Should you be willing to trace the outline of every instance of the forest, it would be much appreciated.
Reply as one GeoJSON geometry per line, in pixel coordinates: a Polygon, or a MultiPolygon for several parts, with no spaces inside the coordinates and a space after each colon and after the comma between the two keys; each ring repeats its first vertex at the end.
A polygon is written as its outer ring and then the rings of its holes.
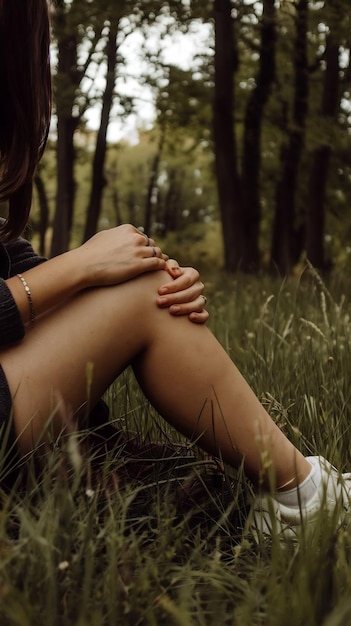
{"type": "MultiPolygon", "coordinates": [[[[51,257],[78,246],[94,233],[129,221],[157,240],[157,245],[184,264],[200,268],[208,296],[209,326],[276,424],[304,456],[322,455],[343,473],[351,471],[351,0],[52,0],[52,79],[55,99],[47,149],[35,176],[31,222],[27,231],[37,251],[51,257]],[[191,41],[194,53],[184,62],[186,42],[191,41]]],[[[202,437],[198,424],[205,406],[220,412],[219,428],[227,428],[221,396],[206,374],[201,386],[206,396],[191,437],[185,437],[164,420],[145,397],[130,367],[104,393],[110,416],[98,406],[89,413],[95,372],[93,344],[102,338],[107,370],[113,352],[135,342],[117,323],[105,333],[111,319],[98,298],[84,321],[78,343],[70,324],[78,298],[85,298],[82,308],[94,294],[77,296],[65,323],[64,305],[52,313],[58,332],[50,332],[50,341],[42,340],[39,327],[50,324],[50,312],[31,327],[32,339],[25,339],[23,348],[2,349],[10,369],[18,358],[19,384],[31,385],[41,364],[36,349],[40,343],[57,370],[60,365],[58,343],[63,340],[70,356],[60,368],[71,389],[76,384],[73,347],[93,341],[86,354],[86,402],[79,407],[81,420],[44,372],[52,414],[43,417],[42,438],[33,452],[21,457],[14,452],[11,420],[0,425],[0,626],[347,626],[351,624],[351,510],[345,499],[328,513],[325,506],[327,497],[338,499],[329,480],[320,510],[298,527],[293,537],[279,531],[284,519],[271,500],[268,512],[273,523],[270,535],[252,533],[252,503],[262,487],[260,479],[255,487],[245,472],[244,459],[236,469],[224,463],[219,449],[218,457],[209,456],[197,446],[202,437]],[[14,488],[5,488],[13,467],[20,470],[14,488]],[[26,369],[18,356],[22,349],[31,366],[26,369]],[[61,429],[54,426],[57,417],[66,416],[61,429]]],[[[152,368],[153,360],[143,365],[191,402],[192,366],[187,357],[180,362],[190,383],[185,390],[169,373],[175,352],[164,355],[161,368],[152,368]]],[[[261,435],[259,412],[252,417],[258,424],[256,442],[263,474],[267,471],[273,496],[278,489],[272,454],[274,439],[261,435]]],[[[123,286],[109,290],[109,298],[118,298],[115,311],[125,306],[123,286]]],[[[138,287],[136,319],[144,324],[144,303],[138,287]]],[[[203,355],[208,351],[195,350],[196,368],[205,372],[203,355]]],[[[58,283],[48,290],[70,298],[58,283]]],[[[236,419],[238,406],[229,407],[229,420],[236,419]]],[[[131,359],[140,373],[141,352],[131,359]]],[[[305,480],[298,487],[300,516],[304,506],[300,498],[305,480]]],[[[246,452],[233,444],[233,459],[246,452]]],[[[291,494],[291,480],[280,486],[291,494]]],[[[33,291],[34,307],[38,313],[35,281],[33,291]]],[[[55,282],[54,271],[43,284],[55,282]]],[[[237,427],[248,432],[245,419],[237,427]]],[[[214,442],[218,425],[212,420],[214,442]]],[[[237,385],[239,407],[244,403],[237,385]]]]}
{"type": "Polygon", "coordinates": [[[32,228],[42,252],[53,257],[93,235],[97,230],[127,222],[140,226],[177,250],[177,245],[185,249],[216,235],[216,264],[230,273],[275,269],[284,276],[306,259],[321,272],[346,264],[351,253],[351,117],[350,0],[244,0],[169,0],[161,3],[151,0],[58,0],[52,14],[53,45],[54,119],[47,152],[37,173],[32,228]],[[140,36],[140,86],[152,95],[155,113],[152,123],[138,128],[138,143],[111,139],[109,128],[117,118],[122,126],[140,107],[140,90],[128,90],[128,40],[138,32],[140,36]],[[207,27],[208,40],[195,55],[192,66],[186,70],[163,54],[167,37],[195,32],[198,27],[207,27]],[[87,122],[93,109],[99,117],[96,131],[87,122]]]}

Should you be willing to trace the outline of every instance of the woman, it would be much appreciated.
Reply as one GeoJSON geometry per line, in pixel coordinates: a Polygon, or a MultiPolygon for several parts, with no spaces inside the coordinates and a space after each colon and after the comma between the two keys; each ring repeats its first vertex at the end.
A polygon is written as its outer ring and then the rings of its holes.
{"type": "Polygon", "coordinates": [[[268,533],[274,523],[281,532],[295,532],[303,520],[311,524],[322,506],[342,520],[351,492],[351,475],[340,476],[322,457],[305,458],[275,425],[225,352],[203,323],[208,318],[204,307],[203,286],[194,269],[168,268],[174,279],[167,274],[167,258],[153,241],[129,224],[99,233],[79,248],[47,261],[36,256],[28,243],[18,238],[26,225],[30,209],[34,171],[45,147],[51,112],[51,89],[49,60],[49,22],[47,0],[0,0],[0,70],[2,91],[0,118],[0,199],[9,201],[9,217],[1,227],[0,270],[0,357],[1,369],[0,386],[1,422],[6,425],[12,412],[16,444],[22,456],[31,450],[42,437],[48,417],[53,415],[53,426],[58,432],[64,429],[70,414],[81,420],[89,406],[93,406],[125,367],[130,364],[145,395],[167,421],[212,454],[235,466],[243,462],[245,471],[255,484],[274,492],[270,504],[266,497],[257,497],[254,508],[253,520],[255,527],[268,533]],[[87,395],[87,367],[92,366],[91,384],[87,395]]]}

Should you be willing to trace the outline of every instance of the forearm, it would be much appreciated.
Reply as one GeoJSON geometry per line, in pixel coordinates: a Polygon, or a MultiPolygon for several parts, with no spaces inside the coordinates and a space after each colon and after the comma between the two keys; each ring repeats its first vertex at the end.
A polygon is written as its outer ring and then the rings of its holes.
{"type": "Polygon", "coordinates": [[[101,231],[80,247],[65,253],[27,271],[20,271],[30,290],[30,296],[26,291],[25,286],[18,276],[13,276],[6,281],[24,323],[30,322],[31,312],[30,300],[32,300],[36,318],[70,298],[76,293],[86,288],[114,285],[127,281],[147,272],[164,269],[165,263],[164,256],[159,248],[150,245],[145,238],[136,228],[130,225],[124,225],[105,231],[101,231]]]}
{"type": "MultiPolygon", "coordinates": [[[[22,273],[23,277],[28,284],[30,291],[30,296],[32,300],[35,317],[37,317],[63,302],[85,287],[84,273],[83,268],[81,263],[76,262],[76,258],[78,254],[76,250],[65,253],[22,273]]],[[[5,281],[11,292],[24,324],[29,323],[31,316],[31,310],[29,298],[22,282],[17,275],[5,281]]]]}
{"type": "MultiPolygon", "coordinates": [[[[24,324],[28,323],[34,315],[38,317],[72,297],[76,293],[86,288],[114,285],[130,280],[145,273],[165,269],[167,256],[147,238],[131,225],[126,225],[100,232],[82,246],[27,270],[17,269],[13,273],[21,272],[23,280],[21,281],[18,276],[12,276],[6,282],[24,324]]],[[[160,293],[157,304],[162,307],[175,307],[170,312],[179,315],[189,315],[192,321],[205,322],[208,316],[204,308],[203,286],[196,271],[191,268],[180,269],[178,265],[178,273],[170,272],[175,279],[165,286],[166,292],[160,293]]]]}

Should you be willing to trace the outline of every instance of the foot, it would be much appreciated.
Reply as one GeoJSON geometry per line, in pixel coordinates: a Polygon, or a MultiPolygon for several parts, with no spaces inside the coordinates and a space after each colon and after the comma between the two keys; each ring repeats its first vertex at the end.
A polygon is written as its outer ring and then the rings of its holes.
{"type": "Polygon", "coordinates": [[[274,497],[269,495],[258,497],[254,500],[250,530],[256,539],[263,535],[276,535],[284,537],[297,537],[301,528],[308,530],[315,527],[320,519],[321,510],[338,526],[347,520],[351,520],[351,473],[341,475],[324,457],[312,457],[312,463],[320,465],[321,481],[314,496],[304,506],[288,507],[278,502],[274,497]]]}

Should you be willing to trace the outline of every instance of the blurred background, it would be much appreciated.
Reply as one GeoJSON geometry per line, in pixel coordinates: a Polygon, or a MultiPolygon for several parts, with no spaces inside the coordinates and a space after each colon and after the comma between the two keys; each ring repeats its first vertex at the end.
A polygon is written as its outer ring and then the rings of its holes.
{"type": "Polygon", "coordinates": [[[308,259],[321,272],[351,267],[351,94],[350,29],[351,6],[349,0],[320,1],[294,0],[230,1],[170,0],[166,2],[147,0],[59,0],[52,12],[52,59],[55,105],[48,148],[37,173],[30,234],[37,250],[50,257],[80,244],[98,230],[130,222],[153,235],[170,255],[202,269],[253,272],[273,270],[285,276],[308,259]]]}

